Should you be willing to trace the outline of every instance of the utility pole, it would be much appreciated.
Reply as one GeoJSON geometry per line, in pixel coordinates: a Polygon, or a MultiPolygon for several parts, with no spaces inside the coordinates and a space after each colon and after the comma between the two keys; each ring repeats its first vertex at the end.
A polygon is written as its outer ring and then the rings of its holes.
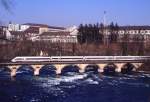
{"type": "Polygon", "coordinates": [[[103,34],[104,32],[104,44],[108,45],[108,37],[107,30],[106,17],[106,11],[104,11],[103,20],[104,30],[103,34]]]}
{"type": "Polygon", "coordinates": [[[104,11],[103,20],[103,24],[105,28],[106,25],[106,11],[104,11]]]}
{"type": "Polygon", "coordinates": [[[110,49],[109,46],[109,38],[108,31],[108,27],[106,21],[107,23],[106,18],[106,13],[108,12],[104,11],[103,19],[104,31],[104,44],[105,44],[107,48],[106,51],[106,55],[111,55],[110,49]]]}

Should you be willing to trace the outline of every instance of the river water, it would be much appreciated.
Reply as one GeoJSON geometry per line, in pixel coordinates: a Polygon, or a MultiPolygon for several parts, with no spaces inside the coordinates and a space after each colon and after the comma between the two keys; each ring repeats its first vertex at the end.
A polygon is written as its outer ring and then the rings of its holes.
{"type": "Polygon", "coordinates": [[[43,74],[40,76],[33,76],[30,70],[18,70],[16,78],[11,78],[8,71],[4,70],[0,70],[0,102],[150,102],[150,74],[143,72],[128,74],[118,74],[113,76],[111,75],[97,74],[89,73],[91,72],[81,74],[72,72],[68,72],[64,75],[56,76],[54,73],[50,72],[52,74],[47,74],[48,70],[43,71],[43,74]]]}

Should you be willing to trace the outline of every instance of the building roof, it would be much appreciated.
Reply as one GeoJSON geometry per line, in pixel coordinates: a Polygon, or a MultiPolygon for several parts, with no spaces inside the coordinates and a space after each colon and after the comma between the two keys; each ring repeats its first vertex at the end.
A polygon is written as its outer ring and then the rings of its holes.
{"type": "Polygon", "coordinates": [[[39,27],[30,27],[23,32],[27,33],[32,33],[39,34],[39,27]]]}
{"type": "Polygon", "coordinates": [[[70,35],[70,32],[45,32],[40,35],[41,36],[66,36],[70,35]]]}
{"type": "Polygon", "coordinates": [[[41,24],[31,23],[26,23],[21,25],[27,25],[35,27],[47,27],[48,29],[49,26],[45,24],[41,24]]]}
{"type": "Polygon", "coordinates": [[[49,26],[49,28],[54,29],[66,30],[65,29],[64,27],[61,27],[49,26]]]}
{"type": "Polygon", "coordinates": [[[22,31],[10,31],[11,35],[25,35],[26,33],[22,31]]]}
{"type": "Polygon", "coordinates": [[[119,26],[119,29],[122,30],[150,30],[150,26],[119,26]]]}
{"type": "Polygon", "coordinates": [[[45,27],[43,28],[47,27],[45,28],[58,29],[65,30],[65,28],[63,27],[50,26],[46,24],[42,24],[30,23],[26,23],[22,25],[27,25],[35,27],[45,27]]]}

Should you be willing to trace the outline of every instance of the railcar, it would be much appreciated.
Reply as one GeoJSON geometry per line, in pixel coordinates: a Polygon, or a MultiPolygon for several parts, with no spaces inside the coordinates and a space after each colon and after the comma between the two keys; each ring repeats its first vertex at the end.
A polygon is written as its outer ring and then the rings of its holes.
{"type": "Polygon", "coordinates": [[[22,56],[24,57],[16,57],[10,61],[15,62],[49,62],[49,61],[53,62],[57,61],[55,62],[60,61],[83,61],[84,57],[85,56],[72,56],[74,57],[70,56],[55,56],[47,57],[43,57],[39,56],[41,57],[35,56],[36,57],[30,56],[26,57],[22,56]]]}
{"type": "Polygon", "coordinates": [[[50,61],[50,57],[32,57],[28,56],[30,57],[16,57],[10,61],[14,62],[37,62],[50,61]]]}
{"type": "Polygon", "coordinates": [[[80,61],[103,61],[112,60],[112,61],[116,60],[120,61],[118,60],[128,60],[126,61],[131,60],[140,60],[147,59],[150,57],[143,56],[139,57],[141,56],[52,56],[48,57],[34,56],[24,56],[20,57],[16,57],[10,61],[15,62],[59,62],[61,61],[66,62],[64,61],[69,62],[73,61],[71,62],[80,61]]]}

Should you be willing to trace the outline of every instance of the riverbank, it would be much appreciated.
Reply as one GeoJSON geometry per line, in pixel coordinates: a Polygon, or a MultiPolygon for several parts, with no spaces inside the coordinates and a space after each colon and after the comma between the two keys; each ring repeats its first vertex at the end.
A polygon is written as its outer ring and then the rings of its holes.
{"type": "Polygon", "coordinates": [[[14,42],[6,44],[1,44],[0,47],[1,52],[0,53],[0,59],[7,60],[7,59],[11,59],[17,56],[39,56],[42,50],[44,56],[82,56],[129,56],[127,55],[136,56],[146,56],[150,55],[150,43],[145,43],[141,45],[141,44],[133,42],[124,44],[125,43],[111,43],[107,45],[105,44],[87,44],[69,43],[58,43],[40,42],[22,41],[18,41],[14,42]]]}

